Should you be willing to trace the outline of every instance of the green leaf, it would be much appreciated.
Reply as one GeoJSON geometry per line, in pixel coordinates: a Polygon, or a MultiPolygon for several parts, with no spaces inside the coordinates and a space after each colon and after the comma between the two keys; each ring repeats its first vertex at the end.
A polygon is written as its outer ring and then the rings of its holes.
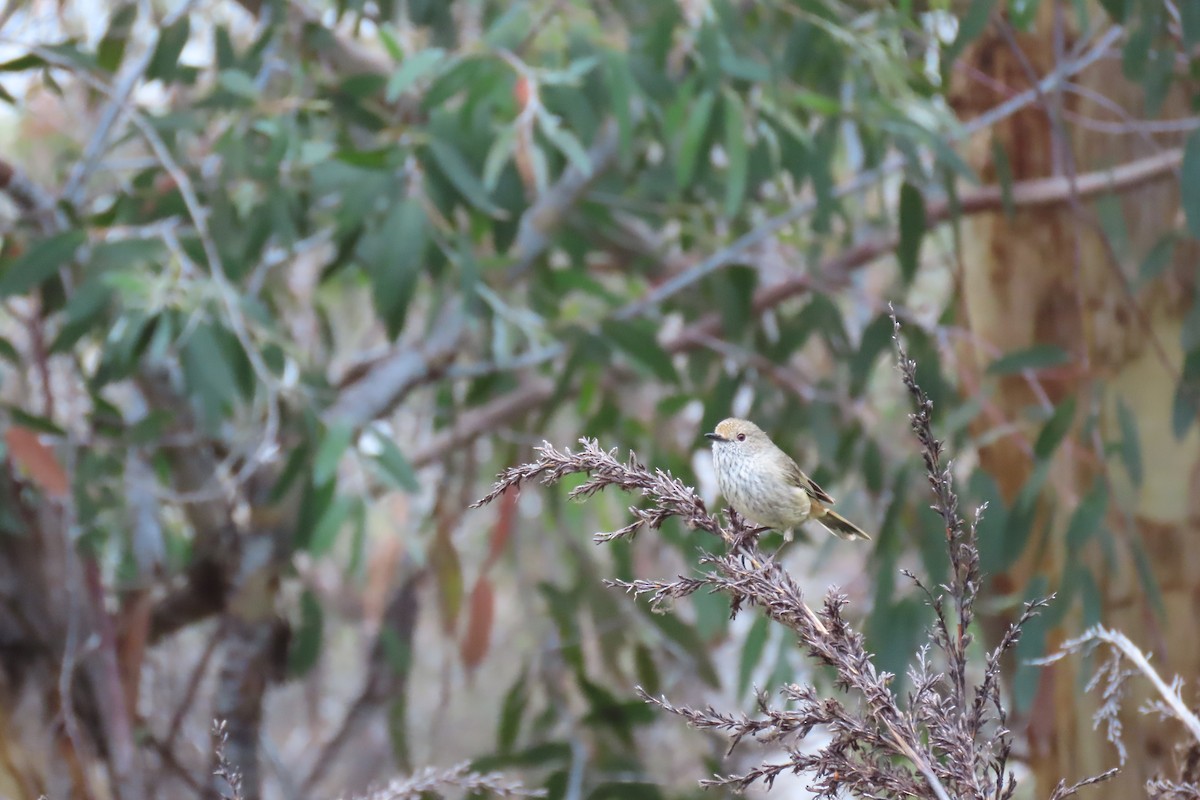
{"type": "Polygon", "coordinates": [[[337,423],[326,429],[315,456],[313,471],[313,484],[319,486],[324,485],[335,476],[341,459],[353,439],[354,429],[352,425],[345,423],[337,423]]]}
{"type": "Polygon", "coordinates": [[[1200,303],[1194,301],[1191,308],[1185,317],[1181,326],[1180,337],[1181,348],[1185,352],[1189,352],[1200,347],[1200,303]]]}
{"type": "Polygon", "coordinates": [[[209,425],[215,424],[229,412],[238,394],[238,378],[232,362],[233,355],[222,346],[219,330],[213,323],[201,323],[193,328],[181,348],[182,363],[185,380],[190,392],[198,397],[209,425]]]}
{"type": "Polygon", "coordinates": [[[550,86],[578,86],[584,77],[599,64],[599,59],[594,56],[585,56],[570,63],[566,69],[560,70],[545,70],[540,73],[540,84],[550,86]]]}
{"type": "Polygon", "coordinates": [[[679,377],[670,357],[656,342],[656,329],[653,323],[647,320],[624,321],[610,320],[602,323],[602,332],[605,338],[646,372],[660,380],[670,383],[676,383],[679,377]]]}
{"type": "Polygon", "coordinates": [[[95,326],[108,308],[114,292],[101,275],[94,274],[79,285],[69,299],[63,312],[64,320],[50,348],[50,353],[65,353],[95,326]]]}
{"type": "Polygon", "coordinates": [[[174,79],[178,73],[178,61],[190,35],[190,15],[185,14],[174,24],[163,30],[157,42],[146,72],[147,79],[168,82],[174,79]]]}
{"type": "Polygon", "coordinates": [[[7,410],[11,417],[12,422],[36,432],[62,437],[66,437],[66,431],[48,418],[30,413],[15,406],[8,406],[7,410]]]}
{"type": "Polygon", "coordinates": [[[394,339],[403,328],[408,306],[423,268],[427,246],[427,221],[424,207],[418,199],[406,198],[393,206],[381,227],[359,243],[359,256],[366,262],[373,289],[372,296],[376,310],[384,323],[390,338],[394,339]]]}
{"type": "Polygon", "coordinates": [[[18,351],[8,338],[0,337],[0,358],[7,361],[14,366],[20,366],[22,362],[18,351]]]}
{"type": "Polygon", "coordinates": [[[219,25],[214,28],[213,37],[213,56],[216,66],[220,69],[226,69],[232,67],[236,61],[236,54],[230,33],[227,27],[223,25],[219,25]]]}
{"type": "Polygon", "coordinates": [[[698,162],[702,155],[701,151],[707,139],[707,133],[716,99],[716,93],[711,91],[704,93],[691,104],[689,113],[678,149],[675,165],[676,186],[680,189],[685,189],[691,184],[698,162]]]}
{"type": "Polygon", "coordinates": [[[1066,536],[1067,551],[1070,556],[1076,556],[1087,542],[1100,528],[1104,521],[1109,499],[1107,488],[1103,480],[1097,479],[1089,493],[1083,497],[1073,513],[1068,526],[1066,536]]]}
{"type": "Polygon", "coordinates": [[[288,655],[288,673],[294,677],[304,676],[315,665],[320,655],[323,632],[323,611],[315,594],[309,589],[304,589],[300,599],[300,622],[290,643],[288,655]]]}
{"type": "MultiPolygon", "coordinates": [[[[1045,655],[1047,636],[1050,625],[1044,614],[1040,614],[1032,618],[1023,629],[1015,650],[1016,672],[1013,679],[1013,701],[1016,708],[1022,713],[1027,712],[1031,707],[1036,696],[1043,669],[1029,662],[1045,655]]],[[[1048,593],[1048,578],[1043,575],[1037,575],[1030,582],[1024,594],[1024,601],[1028,602],[1044,598],[1048,593]]]]}
{"type": "Polygon", "coordinates": [[[1184,44],[1186,49],[1190,50],[1200,43],[1200,4],[1193,2],[1185,2],[1177,5],[1180,16],[1184,44]]]}
{"type": "Polygon", "coordinates": [[[536,744],[522,750],[506,754],[493,754],[477,758],[471,764],[471,769],[480,772],[490,772],[501,768],[520,767],[542,767],[555,763],[570,763],[573,752],[571,744],[563,741],[552,741],[536,744]]]}
{"type": "Polygon", "coordinates": [[[1120,452],[1122,460],[1133,484],[1140,488],[1143,477],[1143,466],[1136,420],[1132,412],[1122,399],[1118,398],[1117,403],[1118,422],[1121,432],[1121,441],[1120,452]]]}
{"type": "Polygon", "coordinates": [[[1130,0],[1100,0],[1100,3],[1112,19],[1115,24],[1123,24],[1127,18],[1130,4],[1130,0]]]}
{"type": "Polygon", "coordinates": [[[1007,518],[1000,555],[1003,568],[1010,566],[1020,557],[1029,538],[1035,522],[1037,506],[1049,474],[1051,462],[1047,460],[1038,462],[1015,499],[1007,518]]]}
{"type": "Polygon", "coordinates": [[[653,652],[645,643],[638,643],[635,648],[634,656],[635,662],[635,673],[642,688],[648,693],[652,695],[658,694],[661,689],[661,680],[653,652]]]}
{"type": "Polygon", "coordinates": [[[1172,429],[1177,439],[1182,440],[1200,412],[1200,348],[1187,354],[1180,380],[1175,392],[1172,411],[1172,429]]]}
{"type": "Polygon", "coordinates": [[[1003,375],[1018,374],[1026,370],[1038,370],[1070,363],[1070,356],[1058,346],[1043,344],[1038,344],[1022,350],[1013,351],[999,358],[990,365],[987,372],[992,375],[1003,375]]]}
{"type": "Polygon", "coordinates": [[[1034,448],[1035,455],[1040,459],[1048,458],[1058,446],[1069,431],[1074,419],[1076,408],[1076,397],[1072,394],[1059,404],[1040,433],[1034,448]]]}
{"type": "Polygon", "coordinates": [[[428,143],[428,149],[437,165],[445,176],[455,187],[463,198],[476,208],[494,218],[504,218],[508,215],[492,201],[488,192],[482,182],[476,176],[462,154],[453,144],[443,139],[433,138],[428,143]]]}
{"type": "Polygon", "coordinates": [[[543,109],[539,109],[537,118],[540,130],[571,163],[585,176],[590,176],[592,172],[591,158],[576,136],[570,131],[562,127],[561,120],[543,109]]]}
{"type": "Polygon", "coordinates": [[[1116,257],[1118,263],[1124,263],[1129,260],[1130,252],[1130,236],[1126,221],[1125,211],[1120,197],[1114,193],[1106,193],[1097,197],[1093,203],[1096,215],[1102,231],[1109,241],[1109,245],[1116,257]]]}
{"type": "Polygon", "coordinates": [[[399,62],[404,58],[404,52],[389,25],[379,25],[377,29],[378,34],[381,41],[389,55],[394,61],[399,62]]]}
{"type": "Polygon", "coordinates": [[[17,57],[6,62],[0,63],[0,72],[16,72],[45,67],[47,63],[41,56],[30,54],[17,57]]]}
{"type": "Polygon", "coordinates": [[[315,557],[323,556],[331,550],[339,533],[355,508],[355,504],[361,504],[361,499],[346,497],[336,497],[326,508],[315,527],[308,545],[309,552],[315,557]]]}
{"type": "Polygon", "coordinates": [[[523,668],[521,672],[506,693],[502,705],[497,728],[497,751],[502,754],[507,754],[512,752],[519,736],[523,712],[528,704],[529,698],[527,676],[527,668],[523,668]]]}
{"type": "Polygon", "coordinates": [[[605,54],[605,77],[611,101],[611,108],[618,124],[618,146],[622,164],[630,163],[633,156],[633,131],[634,127],[632,105],[636,88],[626,57],[621,53],[610,51],[605,54]]]}
{"type": "Polygon", "coordinates": [[[863,331],[859,348],[850,361],[850,393],[852,397],[861,396],[864,392],[873,367],[880,354],[891,347],[893,328],[890,316],[880,313],[863,331]]]}
{"type": "Polygon", "coordinates": [[[97,46],[96,55],[97,65],[103,70],[109,72],[116,72],[123,58],[133,23],[137,15],[137,5],[133,2],[121,6],[113,13],[105,34],[97,46]]]}
{"type": "Polygon", "coordinates": [[[1122,55],[1122,66],[1126,77],[1135,82],[1141,82],[1144,78],[1151,51],[1155,31],[1153,23],[1147,20],[1128,33],[1122,55]]]}
{"type": "Polygon", "coordinates": [[[440,48],[431,48],[415,53],[402,61],[400,66],[389,78],[385,92],[385,101],[392,104],[403,94],[412,87],[422,78],[435,72],[444,60],[446,53],[440,48]]]}
{"type": "Polygon", "coordinates": [[[1133,552],[1135,567],[1142,587],[1160,621],[1166,616],[1165,603],[1160,586],[1141,537],[1130,537],[1130,546],[1133,552]]]}
{"type": "Polygon", "coordinates": [[[981,516],[977,529],[981,563],[984,570],[990,573],[1000,572],[1009,566],[1004,539],[1007,528],[1007,520],[1008,512],[995,479],[984,470],[980,469],[972,472],[969,482],[970,493],[979,508],[986,504],[986,509],[981,516]]]}
{"type": "Polygon", "coordinates": [[[754,669],[760,661],[765,650],[770,630],[769,619],[763,615],[759,615],[748,632],[740,656],[737,689],[738,697],[743,696],[749,687],[751,677],[754,669]]]}
{"type": "Polygon", "coordinates": [[[726,90],[723,94],[725,149],[728,164],[725,185],[724,213],[728,217],[736,216],[741,207],[747,188],[749,161],[745,130],[746,124],[745,109],[739,96],[731,90],[726,90]]]}
{"type": "Polygon", "coordinates": [[[58,270],[72,259],[76,251],[86,240],[86,234],[80,230],[72,230],[40,241],[31,246],[26,252],[8,265],[0,275],[0,298],[24,294],[54,275],[58,270]]]}
{"type": "Polygon", "coordinates": [[[139,271],[145,262],[158,258],[166,251],[162,241],[157,239],[128,239],[124,240],[97,243],[90,248],[87,271],[90,273],[114,271],[139,271]]]}
{"type": "Polygon", "coordinates": [[[1191,237],[1200,239],[1200,130],[1192,133],[1186,141],[1181,170],[1180,182],[1182,197],[1182,204],[1191,237]]]}
{"type": "Polygon", "coordinates": [[[759,274],[758,270],[748,266],[737,265],[728,268],[719,273],[714,282],[715,299],[720,311],[726,337],[732,340],[740,336],[751,322],[754,316],[753,305],[753,296],[759,274]]]}
{"type": "Polygon", "coordinates": [[[381,446],[380,452],[375,458],[384,473],[390,480],[396,488],[402,489],[414,494],[420,491],[420,485],[411,462],[407,459],[390,436],[378,435],[378,439],[381,446]]]}
{"type": "Polygon", "coordinates": [[[998,182],[1001,192],[1002,205],[1006,216],[1010,219],[1015,215],[1015,204],[1012,191],[1013,179],[1010,161],[1006,152],[999,139],[993,137],[992,144],[992,156],[998,182]]]}
{"type": "Polygon", "coordinates": [[[947,59],[953,62],[966,46],[980,36],[987,27],[996,0],[972,0],[965,13],[960,19],[957,35],[947,52],[947,59]]]}
{"type": "Polygon", "coordinates": [[[1160,277],[1171,263],[1178,238],[1173,231],[1162,236],[1147,255],[1140,268],[1136,288],[1140,288],[1149,282],[1160,277]]]}
{"type": "Polygon", "coordinates": [[[659,629],[661,633],[684,650],[691,658],[690,667],[696,671],[696,675],[709,686],[715,688],[721,686],[721,681],[711,660],[709,649],[693,627],[686,624],[675,615],[657,613],[651,610],[649,602],[642,597],[638,602],[638,608],[645,614],[646,620],[659,629]]]}
{"type": "Polygon", "coordinates": [[[422,107],[428,110],[442,107],[452,98],[471,87],[484,84],[487,78],[496,68],[494,56],[461,58],[440,74],[422,95],[422,107]]]}
{"type": "Polygon", "coordinates": [[[257,100],[259,93],[252,76],[242,71],[234,69],[225,69],[218,74],[218,85],[223,89],[233,95],[249,100],[257,100]]]}
{"type": "Polygon", "coordinates": [[[485,187],[489,192],[494,192],[497,187],[502,172],[514,153],[517,130],[517,125],[513,124],[505,126],[494,140],[485,159],[484,168],[482,179],[485,187]]]}
{"type": "Polygon", "coordinates": [[[919,189],[907,181],[901,185],[899,204],[899,231],[900,235],[897,251],[897,255],[905,283],[910,282],[915,274],[919,264],[920,247],[926,230],[926,212],[924,199],[919,189]]]}
{"type": "Polygon", "coordinates": [[[1023,32],[1028,32],[1036,16],[1041,0],[1011,0],[1008,9],[1009,20],[1014,27],[1023,32]]]}

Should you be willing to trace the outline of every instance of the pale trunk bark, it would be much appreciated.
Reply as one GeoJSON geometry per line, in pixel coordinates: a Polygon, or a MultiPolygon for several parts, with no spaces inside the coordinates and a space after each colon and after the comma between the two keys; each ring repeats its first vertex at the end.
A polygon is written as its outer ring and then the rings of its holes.
{"type": "MultiPolygon", "coordinates": [[[[1128,258],[1115,257],[1100,232],[1093,203],[971,217],[962,221],[961,319],[968,330],[976,380],[996,354],[1049,342],[1073,355],[1071,365],[1041,373],[1038,388],[1019,376],[1001,379],[982,429],[1002,418],[1019,422],[1030,405],[1057,403],[1074,392],[1079,400],[1075,431],[1057,453],[1037,524],[1020,561],[1005,575],[994,576],[994,589],[1020,592],[1035,575],[1045,575],[1056,589],[1064,566],[1066,522],[1103,468],[1093,439],[1080,440],[1080,420],[1098,410],[1100,441],[1120,441],[1116,410],[1119,397],[1137,422],[1145,478],[1138,489],[1111,455],[1106,462],[1114,498],[1105,521],[1117,540],[1118,568],[1113,572],[1094,538],[1084,554],[1102,594],[1104,623],[1125,632],[1152,655],[1163,675],[1181,674],[1195,693],[1200,687],[1200,549],[1191,545],[1199,507],[1200,425],[1177,442],[1171,427],[1172,402],[1182,365],[1181,323],[1191,307],[1197,248],[1180,245],[1165,276],[1131,296],[1124,282],[1137,276],[1140,261],[1166,231],[1179,225],[1179,182],[1173,177],[1122,194],[1119,204],[1128,234],[1128,258]],[[1157,618],[1135,568],[1130,545],[1140,540],[1164,594],[1166,617],[1157,618]]],[[[1038,779],[1037,796],[1045,797],[1061,777],[1070,782],[1115,764],[1116,754],[1090,722],[1095,699],[1080,700],[1080,659],[1074,658],[1045,671],[1032,712],[1016,722],[1028,736],[1031,764],[1038,779]]],[[[1034,104],[994,128],[996,140],[1007,154],[1015,181],[1081,172],[1105,169],[1181,144],[1178,138],[1117,135],[1084,129],[1067,118],[1057,129],[1042,104],[1034,104]]],[[[1041,79],[1055,68],[1055,4],[1047,1],[1031,34],[1015,36],[1015,44],[994,25],[964,56],[954,74],[953,103],[963,121],[1005,100],[997,85],[1019,92],[1031,87],[1030,69],[1041,79]]],[[[1091,796],[1139,798],[1145,780],[1160,771],[1175,775],[1174,745],[1183,739],[1178,730],[1137,712],[1144,694],[1135,691],[1125,702],[1124,726],[1131,760],[1117,781],[1089,791],[1091,796]]],[[[1024,423],[1021,433],[1003,438],[983,450],[982,461],[1010,503],[1031,471],[1030,451],[1038,426],[1024,423]]],[[[1112,101],[1134,119],[1145,117],[1142,88],[1123,79],[1119,57],[1099,61],[1079,76],[1076,83],[1112,101]]],[[[1044,97],[1050,107],[1059,101],[1068,113],[1111,121],[1115,114],[1084,94],[1066,93],[1044,97]]],[[[968,160],[988,183],[998,181],[989,138],[980,138],[969,146],[968,160]]],[[[1162,117],[1187,116],[1186,92],[1176,89],[1163,107],[1162,117]]],[[[1050,648],[1079,625],[1078,607],[1049,638],[1050,648]]],[[[1070,2],[1059,8],[1067,21],[1076,18],[1070,2]]],[[[1105,19],[1099,5],[1089,5],[1093,20],[1105,19]]],[[[1070,51],[1075,35],[1068,29],[1064,49],[1070,51]]]]}

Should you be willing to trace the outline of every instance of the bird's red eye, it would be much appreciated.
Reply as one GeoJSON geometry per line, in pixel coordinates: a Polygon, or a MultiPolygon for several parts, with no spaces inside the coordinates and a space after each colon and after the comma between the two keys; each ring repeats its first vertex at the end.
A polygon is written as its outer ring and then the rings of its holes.
{"type": "Polygon", "coordinates": [[[739,442],[744,441],[745,441],[747,435],[743,433],[739,433],[736,438],[739,442]]]}

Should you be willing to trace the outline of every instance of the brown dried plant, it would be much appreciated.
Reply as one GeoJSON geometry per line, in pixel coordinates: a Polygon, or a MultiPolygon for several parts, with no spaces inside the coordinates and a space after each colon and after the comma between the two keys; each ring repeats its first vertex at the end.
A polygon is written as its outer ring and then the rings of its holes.
{"type": "MultiPolygon", "coordinates": [[[[935,509],[943,519],[951,567],[950,583],[930,589],[911,576],[928,595],[935,619],[908,672],[911,688],[903,699],[891,688],[893,675],[877,670],[861,635],[844,616],[848,598],[832,586],[817,609],[810,606],[790,573],[760,550],[755,533],[730,509],[722,517],[710,512],[695,490],[669,472],[644,466],[632,452],[624,462],[586,437],[578,452],[541,444],[535,461],[505,470],[477,508],[535,479],[548,486],[576,473],[588,476],[569,496],[583,499],[611,486],[640,494],[645,502],[629,509],[634,521],[619,530],[594,536],[596,542],[632,537],[643,528],[658,529],[670,517],[724,541],[724,552],[703,556],[699,574],[668,580],[609,581],[610,585],[650,598],[656,609],[701,590],[724,593],[730,600],[732,616],[755,606],[776,623],[788,627],[812,662],[834,670],[833,691],[824,693],[811,683],[790,683],[781,689],[784,705],[774,705],[760,692],[757,715],[679,706],[639,690],[645,700],[698,728],[724,732],[732,748],[745,740],[784,748],[788,757],[780,762],[764,762],[740,774],[715,775],[702,784],[742,789],[759,782],[769,787],[781,773],[804,774],[818,797],[1007,799],[1013,796],[1016,780],[1007,765],[1013,743],[1000,691],[1000,660],[1016,645],[1023,627],[1050,599],[1029,603],[984,661],[981,677],[972,680],[968,657],[981,581],[976,529],[982,509],[968,522],[960,515],[957,496],[943,446],[932,433],[932,402],[916,382],[916,365],[904,349],[893,317],[900,376],[914,404],[910,424],[922,451],[935,509]],[[827,744],[805,749],[804,740],[817,727],[829,733],[827,744]]],[[[1051,796],[1058,800],[1114,774],[1113,770],[1073,785],[1060,784],[1051,796]]]]}

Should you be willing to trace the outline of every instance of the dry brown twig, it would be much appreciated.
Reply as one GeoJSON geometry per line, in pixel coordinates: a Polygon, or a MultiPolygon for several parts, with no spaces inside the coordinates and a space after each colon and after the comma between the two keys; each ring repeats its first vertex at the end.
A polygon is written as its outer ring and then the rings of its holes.
{"type": "MultiPolygon", "coordinates": [[[[982,583],[975,523],[963,520],[942,445],[932,434],[932,404],[915,380],[916,365],[901,346],[894,316],[900,375],[914,402],[911,424],[923,453],[936,510],[944,520],[952,573],[950,584],[927,591],[935,617],[927,642],[916,654],[908,675],[912,687],[904,703],[891,688],[893,675],[877,671],[862,636],[843,616],[848,598],[832,587],[818,610],[811,608],[789,573],[759,550],[755,533],[730,509],[723,519],[710,512],[695,491],[667,471],[647,469],[632,452],[624,462],[586,437],[580,451],[560,450],[546,443],[537,449],[537,460],[502,471],[491,492],[474,505],[482,506],[534,479],[550,485],[573,473],[588,476],[568,497],[585,498],[610,486],[639,494],[644,502],[629,509],[634,521],[617,531],[595,534],[597,543],[632,537],[643,528],[658,529],[670,518],[725,541],[726,552],[702,557],[700,574],[668,580],[609,581],[609,585],[648,597],[656,610],[703,589],[730,597],[732,616],[753,605],[792,633],[811,660],[835,671],[834,693],[824,693],[812,684],[789,683],[780,691],[789,705],[773,708],[765,694],[758,695],[758,716],[678,706],[639,690],[646,701],[686,720],[690,725],[727,734],[731,749],[746,739],[786,748],[787,759],[780,763],[762,763],[741,774],[717,775],[702,784],[740,790],[759,782],[769,786],[782,773],[805,774],[818,797],[833,798],[846,793],[869,797],[968,798],[1008,800],[1015,790],[1015,780],[1007,765],[1012,743],[999,688],[1000,658],[1017,644],[1021,629],[1046,601],[1031,602],[987,658],[979,681],[968,678],[968,651],[974,619],[974,602],[982,583]],[[814,751],[801,748],[804,739],[818,726],[826,731],[831,741],[814,751]],[[932,653],[938,653],[942,671],[935,668],[932,653]]],[[[1070,786],[1059,785],[1052,798],[1058,800],[1112,775],[1111,771],[1070,786]]]]}

